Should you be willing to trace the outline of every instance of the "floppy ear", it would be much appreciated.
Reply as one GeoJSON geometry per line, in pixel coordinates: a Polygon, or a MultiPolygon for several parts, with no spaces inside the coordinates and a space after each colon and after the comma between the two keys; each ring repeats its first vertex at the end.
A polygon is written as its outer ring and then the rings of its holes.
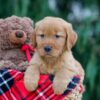
{"type": "Polygon", "coordinates": [[[32,44],[33,48],[36,48],[36,31],[34,29],[34,33],[32,35],[32,44]]]}
{"type": "Polygon", "coordinates": [[[67,23],[66,30],[67,36],[66,40],[67,38],[66,42],[67,50],[71,50],[71,49],[75,44],[77,40],[77,34],[73,29],[71,24],[69,23],[67,23]]]}
{"type": "Polygon", "coordinates": [[[40,23],[42,22],[40,21],[38,21],[35,25],[34,35],[33,33],[32,38],[32,45],[35,49],[37,45],[36,40],[36,32],[38,31],[40,23]]]}

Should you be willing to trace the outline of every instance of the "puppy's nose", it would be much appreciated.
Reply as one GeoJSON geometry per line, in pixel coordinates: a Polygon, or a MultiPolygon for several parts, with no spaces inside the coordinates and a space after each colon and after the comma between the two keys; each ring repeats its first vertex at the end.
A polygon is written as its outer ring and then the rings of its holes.
{"type": "Polygon", "coordinates": [[[52,49],[52,47],[50,46],[45,46],[44,49],[46,52],[50,52],[52,49]]]}
{"type": "Polygon", "coordinates": [[[19,31],[18,30],[15,34],[17,38],[22,38],[24,35],[24,33],[19,31]]]}

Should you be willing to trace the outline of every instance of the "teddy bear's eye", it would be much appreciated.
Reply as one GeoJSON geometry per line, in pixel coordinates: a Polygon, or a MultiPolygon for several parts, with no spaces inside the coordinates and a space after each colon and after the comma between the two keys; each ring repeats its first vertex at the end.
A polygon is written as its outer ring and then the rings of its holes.
{"type": "Polygon", "coordinates": [[[57,38],[61,38],[60,37],[58,34],[55,34],[56,39],[57,38]]]}
{"type": "Polygon", "coordinates": [[[41,34],[40,37],[43,38],[46,36],[43,34],[41,34]]]}

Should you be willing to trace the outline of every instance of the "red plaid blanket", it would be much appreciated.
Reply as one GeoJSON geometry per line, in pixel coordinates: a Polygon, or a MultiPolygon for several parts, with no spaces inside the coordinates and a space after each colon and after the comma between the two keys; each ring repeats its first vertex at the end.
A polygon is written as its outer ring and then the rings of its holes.
{"type": "Polygon", "coordinates": [[[36,91],[30,92],[26,90],[23,83],[23,79],[24,73],[16,70],[8,69],[5,68],[5,69],[0,70],[0,100],[63,100],[63,98],[71,93],[78,84],[79,86],[80,78],[81,77],[77,76],[73,77],[71,80],[71,81],[67,87],[66,85],[66,90],[62,95],[58,95],[54,94],[52,87],[53,76],[51,75],[41,75],[40,78],[39,85],[36,91]]]}

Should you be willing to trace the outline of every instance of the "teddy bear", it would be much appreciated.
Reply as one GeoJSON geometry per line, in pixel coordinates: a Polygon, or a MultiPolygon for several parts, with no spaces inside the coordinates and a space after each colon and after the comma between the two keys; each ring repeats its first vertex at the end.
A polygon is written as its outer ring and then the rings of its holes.
{"type": "Polygon", "coordinates": [[[0,68],[6,67],[9,68],[16,69],[22,71],[24,71],[28,65],[29,61],[28,61],[33,53],[33,49],[28,45],[31,45],[31,35],[34,33],[33,22],[30,18],[26,17],[22,17],[12,16],[4,19],[0,19],[0,68]]]}

